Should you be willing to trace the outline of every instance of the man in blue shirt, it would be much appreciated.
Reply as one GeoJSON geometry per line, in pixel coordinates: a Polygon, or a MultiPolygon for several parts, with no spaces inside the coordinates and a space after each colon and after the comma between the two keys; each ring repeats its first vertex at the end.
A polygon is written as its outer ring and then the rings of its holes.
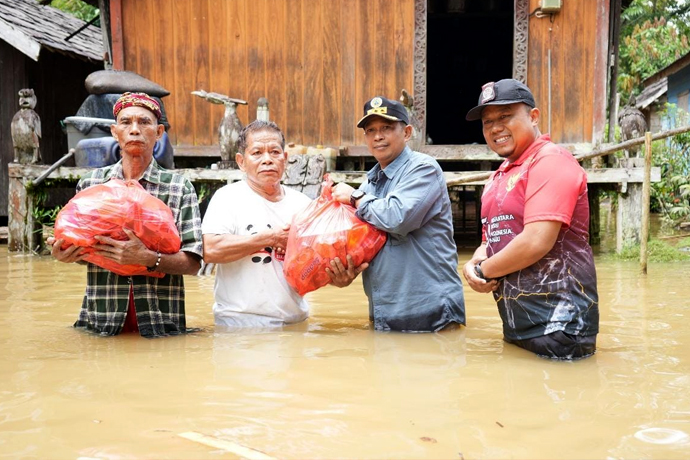
{"type": "Polygon", "coordinates": [[[428,155],[412,151],[406,144],[413,132],[404,105],[377,95],[364,105],[364,115],[356,126],[363,128],[367,145],[378,164],[368,172],[366,180],[357,191],[343,182],[334,186],[333,197],[340,202],[352,204],[357,210],[356,214],[359,218],[388,233],[388,241],[363,273],[364,290],[369,300],[370,315],[376,330],[393,330],[407,332],[427,332],[438,331],[452,323],[465,324],[465,314],[463,288],[457,269],[458,264],[457,251],[453,236],[451,205],[443,173],[437,162],[428,155]]]}

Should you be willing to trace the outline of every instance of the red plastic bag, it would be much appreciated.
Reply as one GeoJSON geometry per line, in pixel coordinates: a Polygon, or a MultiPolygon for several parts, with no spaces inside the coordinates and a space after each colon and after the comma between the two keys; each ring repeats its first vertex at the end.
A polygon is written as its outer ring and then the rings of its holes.
{"type": "Polygon", "coordinates": [[[304,210],[293,218],[290,229],[283,268],[284,274],[289,284],[302,296],[331,282],[325,269],[330,267],[330,261],[337,257],[346,265],[346,256],[351,255],[355,267],[372,260],[385,243],[386,233],[357,218],[353,207],[336,201],[332,198],[332,182],[327,174],[322,187],[321,195],[304,210]]]}
{"type": "Polygon", "coordinates": [[[179,252],[181,240],[170,209],[163,201],[151,195],[136,181],[124,181],[117,179],[112,179],[105,183],[92,186],[76,194],[58,214],[54,229],[54,239],[65,239],[62,250],[72,245],[84,247],[84,252],[88,254],[85,260],[122,276],[141,275],[164,277],[162,272],[149,272],[145,266],[131,264],[123,265],[95,254],[92,246],[98,243],[94,236],[100,235],[119,240],[128,240],[123,228],[131,230],[148,249],[168,254],[179,252]]]}

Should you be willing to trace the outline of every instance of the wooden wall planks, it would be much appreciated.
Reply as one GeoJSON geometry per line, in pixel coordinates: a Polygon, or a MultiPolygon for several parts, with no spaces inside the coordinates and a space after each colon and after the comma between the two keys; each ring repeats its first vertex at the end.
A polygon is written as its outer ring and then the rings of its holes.
{"type": "Polygon", "coordinates": [[[217,92],[248,101],[250,106],[237,108],[243,124],[255,118],[257,98],[269,98],[271,117],[285,131],[288,141],[310,145],[340,146],[364,143],[356,126],[365,100],[376,94],[398,98],[402,87],[411,90],[413,81],[414,0],[197,0],[122,0],[124,67],[155,81],[172,92],[164,101],[172,127],[171,136],[174,144],[188,146],[216,145],[217,141],[216,129],[224,110],[192,95],[191,91],[198,89],[217,92]]]}
{"type": "MultiPolygon", "coordinates": [[[[174,144],[191,147],[217,145],[216,129],[224,109],[188,94],[197,88],[217,92],[249,101],[249,105],[237,108],[240,118],[244,124],[255,118],[257,98],[264,96],[269,98],[271,117],[284,129],[288,141],[310,145],[344,146],[364,144],[362,134],[355,127],[365,101],[375,94],[398,98],[401,88],[413,91],[415,15],[418,0],[195,0],[122,0],[125,68],[139,73],[163,85],[173,93],[164,100],[172,127],[171,136],[174,144]]],[[[600,26],[607,22],[598,17],[606,0],[593,0],[586,2],[566,2],[558,14],[541,18],[531,16],[529,30],[528,82],[542,111],[541,130],[546,133],[550,115],[552,138],[558,142],[592,142],[595,123],[601,125],[601,94],[602,64],[602,54],[600,26]],[[548,55],[551,50],[551,111],[549,115],[548,55]]],[[[539,6],[539,0],[528,0],[532,12],[539,6]]]]}

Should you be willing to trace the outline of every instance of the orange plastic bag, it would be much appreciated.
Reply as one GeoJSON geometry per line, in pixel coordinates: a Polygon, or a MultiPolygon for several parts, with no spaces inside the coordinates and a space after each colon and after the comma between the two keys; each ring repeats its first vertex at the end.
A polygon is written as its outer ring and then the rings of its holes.
{"type": "Polygon", "coordinates": [[[351,255],[355,267],[372,260],[385,243],[386,233],[357,218],[353,207],[336,201],[332,198],[332,182],[326,174],[320,196],[303,211],[294,217],[290,229],[283,268],[284,274],[289,284],[302,296],[331,282],[325,269],[330,267],[330,261],[337,257],[347,266],[346,256],[351,255]]]}
{"type": "Polygon", "coordinates": [[[131,230],[149,249],[168,254],[179,252],[181,240],[170,209],[163,201],[151,195],[136,181],[124,181],[117,179],[112,179],[105,183],[92,186],[76,194],[58,214],[54,229],[54,239],[65,239],[62,250],[72,245],[84,247],[84,252],[88,254],[85,260],[122,276],[143,275],[163,277],[163,272],[149,272],[145,266],[132,264],[122,265],[94,253],[93,245],[97,244],[96,235],[106,236],[118,240],[128,240],[123,228],[131,230]]]}

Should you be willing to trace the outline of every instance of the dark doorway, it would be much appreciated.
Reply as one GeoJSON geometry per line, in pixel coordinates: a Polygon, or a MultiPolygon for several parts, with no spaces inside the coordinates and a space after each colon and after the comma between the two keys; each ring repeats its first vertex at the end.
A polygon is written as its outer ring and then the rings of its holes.
{"type": "Polygon", "coordinates": [[[427,31],[427,113],[426,130],[434,145],[448,145],[485,143],[478,122],[466,122],[464,118],[467,111],[476,105],[483,83],[512,77],[513,54],[514,0],[429,0],[427,31]]]}

